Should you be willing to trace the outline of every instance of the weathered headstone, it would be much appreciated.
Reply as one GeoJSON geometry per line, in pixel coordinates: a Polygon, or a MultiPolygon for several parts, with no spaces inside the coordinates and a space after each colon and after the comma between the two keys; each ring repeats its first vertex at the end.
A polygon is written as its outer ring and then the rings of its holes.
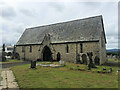
{"type": "Polygon", "coordinates": [[[94,65],[92,59],[93,53],[92,52],[88,52],[87,54],[89,58],[89,61],[88,70],[91,70],[91,68],[96,68],[98,68],[94,66],[96,65],[94,65]]]}
{"type": "Polygon", "coordinates": [[[60,60],[59,63],[61,65],[65,65],[65,61],[64,60],[60,60]]]}
{"type": "Polygon", "coordinates": [[[112,73],[112,68],[110,68],[110,71],[109,69],[108,73],[112,73]]]}
{"type": "Polygon", "coordinates": [[[82,57],[82,63],[87,65],[87,58],[86,54],[83,54],[82,57]]]}
{"type": "Polygon", "coordinates": [[[36,68],[36,61],[31,61],[31,68],[36,68]]]}
{"type": "Polygon", "coordinates": [[[98,56],[96,56],[94,60],[94,62],[97,66],[98,65],[100,64],[100,60],[98,56]]]}
{"type": "Polygon", "coordinates": [[[76,59],[76,64],[81,64],[80,58],[80,54],[77,54],[76,59]]]}
{"type": "Polygon", "coordinates": [[[104,68],[103,69],[102,73],[106,73],[107,71],[106,70],[108,69],[104,68]]]}

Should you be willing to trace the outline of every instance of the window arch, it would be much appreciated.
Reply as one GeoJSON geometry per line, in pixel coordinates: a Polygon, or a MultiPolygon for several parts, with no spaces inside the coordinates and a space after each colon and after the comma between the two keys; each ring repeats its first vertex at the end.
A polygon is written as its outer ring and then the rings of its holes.
{"type": "Polygon", "coordinates": [[[80,53],[83,53],[83,44],[81,42],[80,47],[80,53]]]}
{"type": "Polygon", "coordinates": [[[66,46],[66,53],[69,53],[69,47],[67,43],[66,46]]]}
{"type": "Polygon", "coordinates": [[[30,46],[30,52],[32,52],[32,46],[30,46]]]}

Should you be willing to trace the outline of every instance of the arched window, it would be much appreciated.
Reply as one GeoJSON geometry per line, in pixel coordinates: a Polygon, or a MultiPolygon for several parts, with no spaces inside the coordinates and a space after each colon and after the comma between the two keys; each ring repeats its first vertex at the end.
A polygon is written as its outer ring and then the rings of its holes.
{"type": "Polygon", "coordinates": [[[83,53],[83,44],[80,44],[80,53],[83,53]]]}
{"type": "Polygon", "coordinates": [[[66,46],[66,53],[69,53],[69,47],[67,43],[66,46]]]}
{"type": "Polygon", "coordinates": [[[32,52],[32,46],[30,46],[30,52],[32,52]]]}

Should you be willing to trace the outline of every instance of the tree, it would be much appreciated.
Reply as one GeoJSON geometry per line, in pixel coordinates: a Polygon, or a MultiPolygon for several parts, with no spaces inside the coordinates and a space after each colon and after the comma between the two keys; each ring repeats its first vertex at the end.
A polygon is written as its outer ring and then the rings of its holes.
{"type": "Polygon", "coordinates": [[[6,61],[6,59],[5,54],[6,56],[5,51],[5,44],[3,44],[2,49],[2,61],[6,61]]]}

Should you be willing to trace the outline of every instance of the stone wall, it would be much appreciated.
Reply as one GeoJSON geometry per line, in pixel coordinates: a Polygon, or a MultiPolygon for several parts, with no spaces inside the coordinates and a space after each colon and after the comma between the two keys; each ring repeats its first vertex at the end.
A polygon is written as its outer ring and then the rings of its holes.
{"type": "Polygon", "coordinates": [[[106,44],[105,40],[104,31],[103,32],[104,28],[102,27],[104,27],[100,22],[101,26],[101,30],[99,40],[100,40],[99,43],[100,51],[99,49],[100,53],[100,64],[102,64],[106,62],[107,60],[106,56],[107,58],[106,53],[106,44]]]}
{"type": "MultiPolygon", "coordinates": [[[[83,51],[81,54],[80,44],[82,43],[69,43],[67,44],[69,48],[69,53],[67,53],[66,48],[66,44],[47,44],[48,47],[50,47],[52,54],[54,60],[55,58],[56,60],[58,51],[61,55],[61,60],[69,61],[71,62],[75,62],[76,60],[76,55],[79,54],[80,54],[80,61],[81,59],[82,54],[86,54],[87,56],[87,52],[93,52],[93,61],[95,57],[96,56],[100,57],[99,46],[99,42],[86,42],[81,44],[83,44],[83,51]]],[[[24,59],[24,56],[26,60],[36,60],[38,58],[42,59],[42,51],[45,45],[32,45],[32,52],[30,52],[30,46],[24,46],[25,48],[25,52],[22,52],[22,46],[18,46],[16,47],[16,51],[19,53],[20,57],[20,59],[24,59]]]]}

